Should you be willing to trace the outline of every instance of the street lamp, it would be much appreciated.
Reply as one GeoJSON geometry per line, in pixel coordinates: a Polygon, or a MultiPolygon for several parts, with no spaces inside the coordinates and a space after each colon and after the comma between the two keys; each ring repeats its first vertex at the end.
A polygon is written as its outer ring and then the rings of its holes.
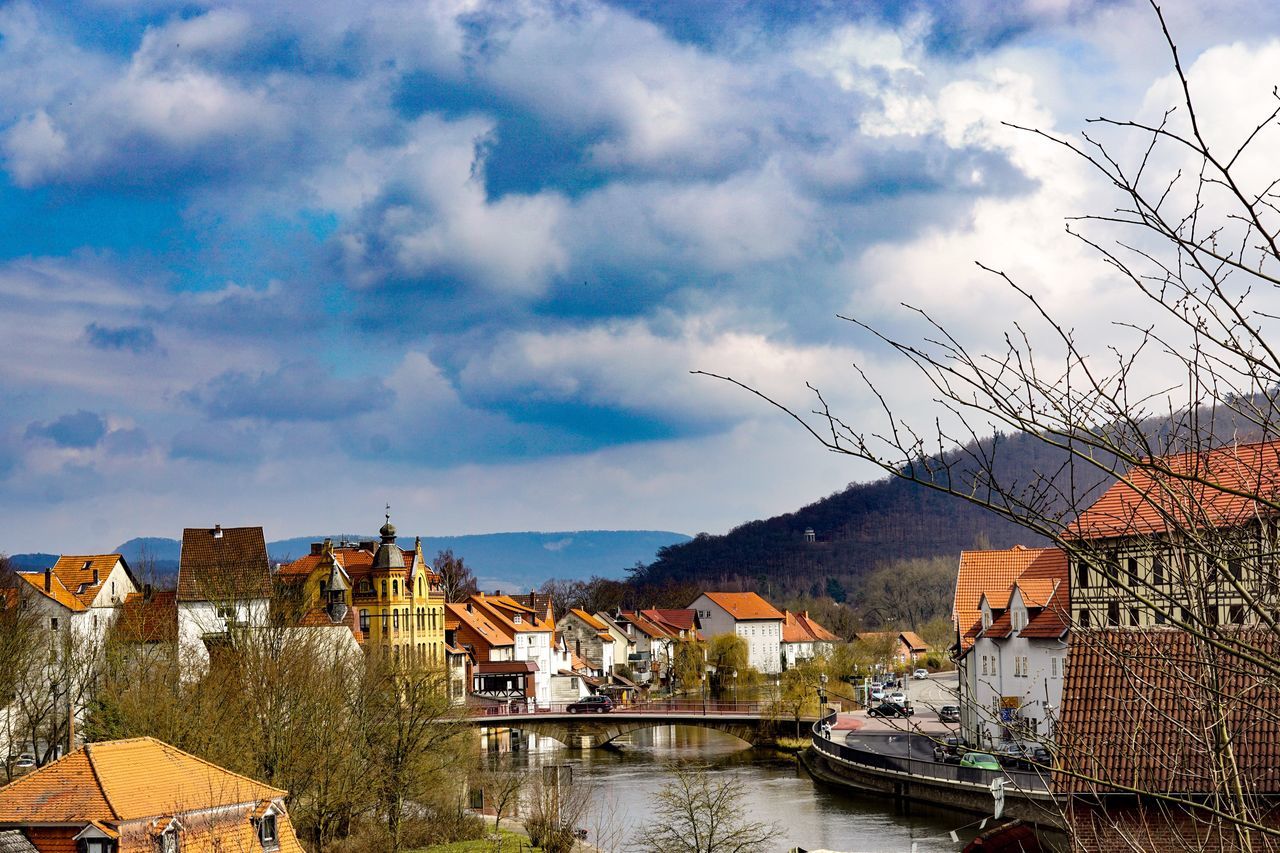
{"type": "Polygon", "coordinates": [[[733,689],[733,700],[736,711],[737,702],[736,691],[736,685],[738,674],[736,668],[731,670],[731,674],[733,689]]]}
{"type": "Polygon", "coordinates": [[[827,697],[826,692],[826,685],[828,681],[828,676],[824,673],[820,673],[819,680],[818,694],[820,705],[820,719],[825,722],[827,697]]]}
{"type": "Polygon", "coordinates": [[[701,688],[701,693],[703,709],[703,714],[706,715],[706,672],[704,671],[700,674],[701,688]]]}

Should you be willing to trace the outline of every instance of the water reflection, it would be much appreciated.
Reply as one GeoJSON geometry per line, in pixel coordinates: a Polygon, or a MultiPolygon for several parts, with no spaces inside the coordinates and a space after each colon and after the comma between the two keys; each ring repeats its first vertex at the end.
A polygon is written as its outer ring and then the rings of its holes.
{"type": "Polygon", "coordinates": [[[592,785],[592,812],[583,822],[592,840],[605,850],[623,852],[636,849],[633,840],[651,818],[650,805],[654,795],[666,781],[665,767],[670,761],[704,765],[713,772],[736,774],[746,788],[746,811],[750,819],[774,822],[784,831],[777,848],[781,852],[795,847],[844,851],[922,851],[957,851],[961,846],[950,842],[948,831],[972,819],[965,815],[928,813],[916,808],[911,815],[897,813],[892,800],[857,796],[811,780],[790,756],[754,749],[729,734],[693,727],[664,727],[632,733],[615,741],[618,749],[567,750],[553,740],[517,734],[514,760],[532,767],[550,764],[572,765],[576,781],[592,785]]]}

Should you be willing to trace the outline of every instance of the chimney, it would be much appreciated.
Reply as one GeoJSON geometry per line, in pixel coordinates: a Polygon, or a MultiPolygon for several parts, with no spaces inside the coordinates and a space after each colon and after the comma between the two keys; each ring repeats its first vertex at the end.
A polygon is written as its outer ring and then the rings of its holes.
{"type": "Polygon", "coordinates": [[[44,572],[44,591],[47,593],[51,593],[51,569],[46,568],[44,572]]]}
{"type": "Polygon", "coordinates": [[[148,602],[152,599],[153,591],[152,585],[148,583],[149,584],[144,584],[143,591],[143,599],[148,602]]]}
{"type": "Polygon", "coordinates": [[[496,596],[501,596],[503,592],[499,589],[495,589],[493,595],[496,596]]]}
{"type": "Polygon", "coordinates": [[[213,533],[213,538],[217,539],[221,539],[223,536],[223,532],[221,528],[220,524],[216,524],[213,533]]]}
{"type": "Polygon", "coordinates": [[[318,555],[322,553],[324,545],[321,543],[314,542],[310,544],[310,555],[318,555]]]}

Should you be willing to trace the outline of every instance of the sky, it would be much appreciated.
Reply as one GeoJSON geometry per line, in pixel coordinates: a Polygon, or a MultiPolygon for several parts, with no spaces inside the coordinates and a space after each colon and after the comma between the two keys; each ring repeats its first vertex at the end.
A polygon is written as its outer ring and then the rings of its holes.
{"type": "MultiPolygon", "coordinates": [[[[902,302],[935,311],[960,333],[983,343],[1027,309],[973,262],[1007,270],[1082,327],[1126,305],[1120,284],[1063,227],[1064,217],[1105,206],[1105,188],[1060,149],[1006,122],[1069,135],[1095,115],[1153,116],[1177,99],[1167,49],[1147,3],[1038,0],[907,2],[483,0],[202,2],[49,0],[0,4],[0,553],[101,551],[135,535],[179,537],[183,526],[264,525],[268,538],[377,529],[387,502],[401,531],[437,536],[512,530],[650,529],[713,533],[798,507],[875,473],[829,453],[761,399],[690,371],[727,374],[804,411],[816,385],[851,424],[873,428],[878,409],[853,365],[893,392],[895,405],[927,417],[930,395],[913,373],[841,315],[893,332],[911,324],[902,302]]],[[[1226,135],[1242,131],[1280,83],[1280,9],[1268,1],[1168,2],[1164,8],[1192,82],[1226,135]]]]}

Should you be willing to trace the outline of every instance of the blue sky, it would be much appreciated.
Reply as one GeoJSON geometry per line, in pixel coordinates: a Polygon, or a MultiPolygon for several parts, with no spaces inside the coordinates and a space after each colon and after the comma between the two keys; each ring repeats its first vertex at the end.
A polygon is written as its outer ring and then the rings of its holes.
{"type": "MultiPolygon", "coordinates": [[[[932,306],[978,339],[1013,310],[972,267],[976,259],[1015,269],[1063,310],[1083,320],[1113,299],[1105,274],[1062,235],[1062,219],[1098,201],[1079,168],[1002,120],[1071,133],[1096,113],[1144,114],[1170,99],[1167,60],[1146,4],[1032,0],[1000,2],[500,2],[174,2],[100,1],[0,4],[0,475],[0,552],[101,550],[133,535],[177,536],[184,525],[264,524],[271,538],[376,526],[388,501],[402,530],[443,535],[521,529],[648,528],[715,532],[810,501],[870,473],[825,454],[767,406],[688,371],[727,372],[804,408],[806,380],[820,386],[855,422],[873,407],[849,366],[869,365],[912,407],[928,393],[836,314],[854,313],[888,329],[903,323],[899,301],[932,306]]],[[[1195,79],[1227,115],[1263,104],[1280,74],[1271,4],[1236,0],[1167,8],[1195,79]]]]}

